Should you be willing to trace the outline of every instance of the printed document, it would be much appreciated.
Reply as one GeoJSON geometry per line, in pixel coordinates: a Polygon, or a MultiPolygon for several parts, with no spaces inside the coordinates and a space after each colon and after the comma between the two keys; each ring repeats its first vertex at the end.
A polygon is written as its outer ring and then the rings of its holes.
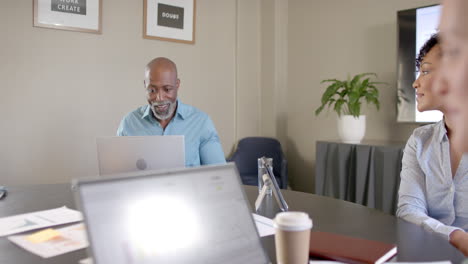
{"type": "Polygon", "coordinates": [[[36,232],[35,234],[17,235],[8,237],[9,240],[28,251],[45,258],[53,257],[59,255],[88,247],[88,241],[87,239],[84,225],[82,223],[54,230],[54,236],[37,243],[34,239],[30,239],[36,234],[44,231],[36,232]]]}
{"type": "Polygon", "coordinates": [[[267,236],[275,234],[275,229],[273,224],[273,220],[269,218],[256,214],[252,214],[254,218],[256,226],[260,236],[261,237],[267,236]]]}
{"type": "Polygon", "coordinates": [[[59,208],[48,210],[40,211],[12,216],[8,217],[0,218],[0,237],[19,233],[32,230],[58,225],[75,222],[81,221],[83,219],[82,215],[79,211],[73,210],[64,206],[59,208]]]}

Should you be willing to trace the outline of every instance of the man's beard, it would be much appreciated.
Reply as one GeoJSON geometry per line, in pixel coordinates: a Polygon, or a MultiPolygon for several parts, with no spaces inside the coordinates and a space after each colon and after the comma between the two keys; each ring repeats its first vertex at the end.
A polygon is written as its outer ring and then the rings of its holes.
{"type": "Polygon", "coordinates": [[[151,104],[151,108],[154,115],[158,120],[166,120],[170,118],[171,118],[175,111],[177,105],[177,101],[171,102],[170,100],[166,100],[164,101],[154,102],[151,104]]]}

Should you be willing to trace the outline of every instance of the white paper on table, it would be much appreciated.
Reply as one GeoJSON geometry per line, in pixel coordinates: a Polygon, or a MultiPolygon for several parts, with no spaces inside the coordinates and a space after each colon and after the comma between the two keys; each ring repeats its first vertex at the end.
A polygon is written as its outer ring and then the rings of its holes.
{"type": "MultiPolygon", "coordinates": [[[[386,262],[384,263],[393,264],[451,264],[451,261],[436,261],[432,262],[386,262]]],[[[345,264],[342,262],[334,261],[320,260],[312,260],[308,263],[311,264],[345,264]]]]}
{"type": "Polygon", "coordinates": [[[35,243],[31,242],[26,238],[32,234],[9,236],[8,239],[14,243],[28,251],[40,256],[44,258],[48,258],[88,247],[88,241],[86,235],[84,224],[81,223],[73,225],[55,230],[60,233],[60,236],[40,243],[35,243]]]}
{"type": "Polygon", "coordinates": [[[453,263],[449,260],[445,260],[441,261],[430,261],[414,262],[397,262],[399,261],[391,262],[386,262],[384,263],[399,264],[451,264],[453,263]]]}
{"type": "Polygon", "coordinates": [[[335,261],[319,260],[312,260],[308,263],[311,264],[344,264],[346,263],[335,261]]]}
{"type": "Polygon", "coordinates": [[[19,233],[36,229],[69,223],[81,221],[83,218],[81,212],[67,208],[68,207],[64,206],[55,209],[40,211],[29,213],[0,218],[0,237],[19,233]]]}
{"type": "Polygon", "coordinates": [[[83,259],[82,258],[79,262],[79,264],[93,264],[93,259],[90,257],[87,258],[83,259]]]}
{"type": "Polygon", "coordinates": [[[252,214],[254,218],[260,237],[268,236],[271,235],[275,234],[275,232],[274,223],[272,219],[256,214],[252,214]]]}

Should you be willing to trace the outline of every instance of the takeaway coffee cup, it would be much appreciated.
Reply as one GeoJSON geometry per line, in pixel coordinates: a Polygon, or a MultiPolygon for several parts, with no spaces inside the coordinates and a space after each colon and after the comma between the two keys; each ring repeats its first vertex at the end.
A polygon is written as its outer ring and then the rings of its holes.
{"type": "Polygon", "coordinates": [[[309,262],[309,251],[310,231],[312,227],[312,222],[307,213],[301,212],[282,212],[277,214],[274,219],[275,233],[276,254],[277,262],[280,264],[305,264],[309,262]]]}

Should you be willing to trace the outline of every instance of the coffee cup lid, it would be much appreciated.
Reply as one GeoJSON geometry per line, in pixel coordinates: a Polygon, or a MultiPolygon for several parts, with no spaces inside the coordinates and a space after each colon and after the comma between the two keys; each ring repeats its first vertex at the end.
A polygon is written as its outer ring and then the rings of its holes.
{"type": "Polygon", "coordinates": [[[312,228],[312,221],[309,217],[307,213],[290,211],[291,212],[284,212],[278,213],[274,219],[274,226],[279,229],[289,231],[300,231],[312,228]]]}

